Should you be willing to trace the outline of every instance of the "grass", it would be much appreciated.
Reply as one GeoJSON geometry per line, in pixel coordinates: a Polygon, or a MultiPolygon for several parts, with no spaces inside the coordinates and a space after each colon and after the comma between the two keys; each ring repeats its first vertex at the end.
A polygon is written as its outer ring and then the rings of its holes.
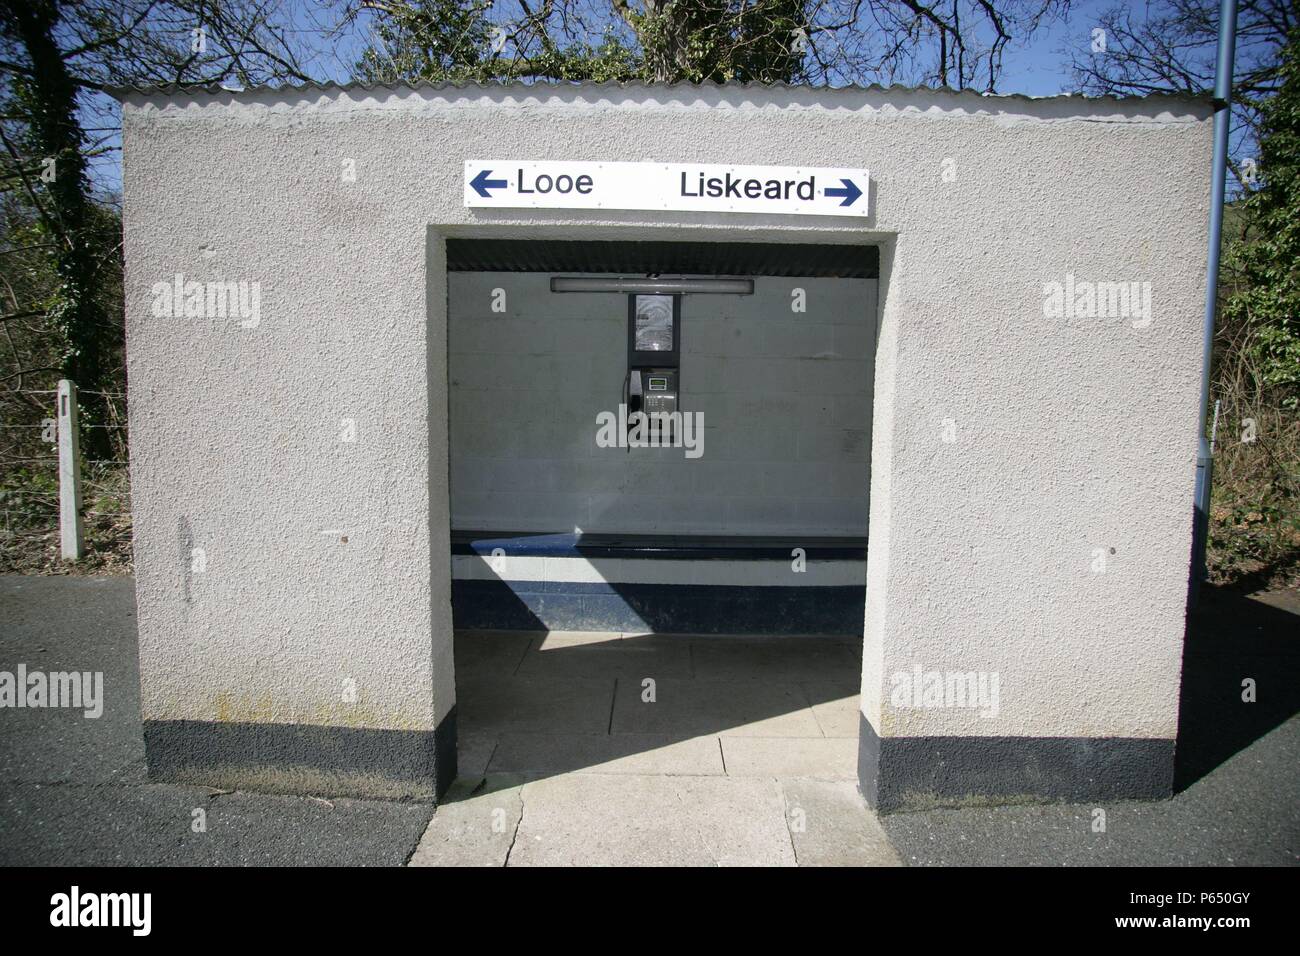
{"type": "Polygon", "coordinates": [[[0,483],[0,513],[4,522],[0,529],[0,573],[97,575],[102,574],[129,574],[132,570],[132,526],[128,469],[119,463],[86,466],[82,484],[84,558],[75,562],[62,561],[59,528],[59,507],[56,471],[52,468],[19,469],[8,472],[0,483]]]}

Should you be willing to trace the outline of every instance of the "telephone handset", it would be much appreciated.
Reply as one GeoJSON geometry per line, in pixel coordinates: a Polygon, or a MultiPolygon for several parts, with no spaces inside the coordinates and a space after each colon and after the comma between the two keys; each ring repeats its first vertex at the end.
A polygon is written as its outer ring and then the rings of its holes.
{"type": "Polygon", "coordinates": [[[643,410],[643,393],[642,372],[638,369],[629,369],[625,380],[624,401],[629,415],[643,410]]]}

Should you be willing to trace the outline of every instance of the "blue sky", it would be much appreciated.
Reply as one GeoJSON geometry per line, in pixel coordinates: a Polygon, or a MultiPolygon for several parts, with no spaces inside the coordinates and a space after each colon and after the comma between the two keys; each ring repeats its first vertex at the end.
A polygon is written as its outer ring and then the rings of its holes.
{"type": "Polygon", "coordinates": [[[998,88],[1001,93],[1022,93],[1039,96],[1068,92],[1070,88],[1069,60],[1059,52],[1068,46],[1086,52],[1091,45],[1091,32],[1098,24],[1095,14],[1114,5],[1110,0],[1076,0],[1067,22],[1048,25],[1026,48],[1012,50],[1004,56],[1004,71],[998,88]]]}

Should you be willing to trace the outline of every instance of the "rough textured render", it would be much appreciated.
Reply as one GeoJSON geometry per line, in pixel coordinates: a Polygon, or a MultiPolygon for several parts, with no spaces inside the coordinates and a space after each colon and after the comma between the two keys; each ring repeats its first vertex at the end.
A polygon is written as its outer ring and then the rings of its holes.
{"type": "MultiPolygon", "coordinates": [[[[1209,149],[1209,105],[1189,100],[1004,99],[922,91],[586,87],[124,95],[128,339],[144,718],[148,720],[433,733],[454,709],[448,598],[448,535],[445,236],[881,243],[882,248],[874,407],[863,715],[878,740],[1168,741],[1174,738],[1190,526],[1209,149]],[[499,159],[655,160],[869,167],[873,213],[866,221],[755,215],[466,210],[461,203],[464,160],[499,159]],[[154,317],[152,287],[180,273],[188,280],[260,282],[260,321],[154,317]],[[892,674],[916,668],[998,673],[1002,692],[996,717],[968,708],[891,705],[892,674]],[[1045,285],[1070,282],[1150,282],[1151,319],[1045,317],[1045,285]],[[194,548],[205,552],[206,570],[192,572],[194,548]],[[355,442],[339,441],[347,419],[355,424],[355,442]]],[[[1106,777],[1085,744],[1082,758],[1043,763],[1044,772],[1106,777]]],[[[279,738],[276,766],[295,762],[293,738],[279,738]]],[[[238,746],[220,758],[242,772],[238,746]]],[[[867,791],[886,768],[864,770],[867,791]]]]}

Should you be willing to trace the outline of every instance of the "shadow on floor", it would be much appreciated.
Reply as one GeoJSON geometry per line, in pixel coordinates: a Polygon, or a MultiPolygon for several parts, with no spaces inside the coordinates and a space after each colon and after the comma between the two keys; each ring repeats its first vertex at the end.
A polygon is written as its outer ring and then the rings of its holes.
{"type": "MultiPolygon", "coordinates": [[[[861,649],[858,638],[651,635],[626,637],[574,633],[458,631],[456,661],[461,718],[461,776],[478,778],[488,772],[547,776],[596,767],[612,772],[690,775],[809,775],[835,779],[854,779],[861,649]],[[654,702],[646,701],[646,679],[654,680],[654,702]]],[[[1174,788],[1179,793],[1300,711],[1300,593],[1285,591],[1256,596],[1207,587],[1188,619],[1184,651],[1174,788]],[[1243,701],[1243,680],[1254,680],[1256,702],[1243,701]]]]}
{"type": "Polygon", "coordinates": [[[1198,607],[1189,613],[1185,641],[1175,771],[1175,792],[1184,790],[1300,711],[1300,593],[1285,590],[1254,597],[1226,589],[1203,587],[1198,607]],[[1254,680],[1256,702],[1243,701],[1243,681],[1254,680]]]}
{"type": "Polygon", "coordinates": [[[460,778],[506,773],[543,777],[597,767],[603,772],[704,776],[811,776],[839,780],[856,779],[857,720],[861,662],[859,643],[845,638],[587,634],[576,632],[460,631],[456,638],[460,778]]]}

